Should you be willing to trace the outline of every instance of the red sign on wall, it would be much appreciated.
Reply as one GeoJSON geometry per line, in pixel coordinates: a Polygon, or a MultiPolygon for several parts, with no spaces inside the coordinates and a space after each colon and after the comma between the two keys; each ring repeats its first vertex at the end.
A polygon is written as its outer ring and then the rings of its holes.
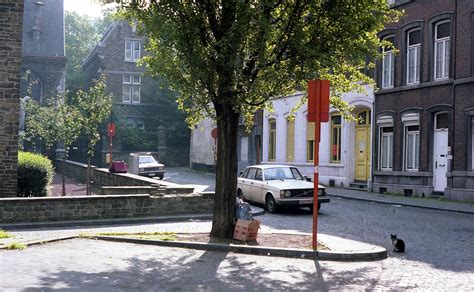
{"type": "Polygon", "coordinates": [[[115,127],[115,123],[108,123],[107,126],[107,132],[109,137],[113,137],[115,136],[115,132],[116,128],[115,127]]]}

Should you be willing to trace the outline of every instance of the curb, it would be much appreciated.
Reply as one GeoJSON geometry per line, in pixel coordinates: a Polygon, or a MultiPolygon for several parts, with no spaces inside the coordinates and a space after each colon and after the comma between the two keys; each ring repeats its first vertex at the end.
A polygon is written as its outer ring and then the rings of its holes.
{"type": "Polygon", "coordinates": [[[373,202],[382,204],[393,205],[397,205],[416,208],[432,210],[443,211],[460,213],[474,215],[474,211],[471,211],[454,209],[435,207],[419,205],[414,204],[397,202],[381,200],[372,198],[366,198],[352,197],[344,195],[332,194],[328,193],[327,195],[331,197],[336,197],[345,199],[350,200],[360,201],[373,202]]]}
{"type": "MultiPolygon", "coordinates": [[[[61,241],[73,239],[79,237],[77,236],[64,236],[62,237],[57,237],[48,239],[40,240],[35,240],[24,242],[18,242],[24,244],[27,246],[39,245],[48,243],[61,241]]],[[[6,250],[8,245],[7,245],[3,244],[5,245],[0,245],[0,250],[6,250]]]]}
{"type": "Polygon", "coordinates": [[[208,220],[213,218],[213,214],[206,214],[202,215],[191,215],[175,216],[159,217],[125,218],[93,220],[62,221],[41,222],[29,223],[19,223],[1,224],[0,222],[0,227],[11,230],[20,229],[31,229],[47,227],[69,227],[74,226],[115,225],[128,224],[145,223],[168,222],[182,221],[193,220],[208,220]]]}
{"type": "Polygon", "coordinates": [[[89,238],[92,239],[119,242],[160,246],[180,248],[184,248],[225,252],[231,252],[258,255],[307,259],[314,260],[337,261],[373,261],[387,259],[387,250],[383,248],[376,248],[371,251],[345,252],[329,251],[316,251],[301,249],[280,248],[249,246],[244,246],[232,244],[204,243],[196,242],[171,241],[153,240],[106,236],[94,236],[89,238]]]}

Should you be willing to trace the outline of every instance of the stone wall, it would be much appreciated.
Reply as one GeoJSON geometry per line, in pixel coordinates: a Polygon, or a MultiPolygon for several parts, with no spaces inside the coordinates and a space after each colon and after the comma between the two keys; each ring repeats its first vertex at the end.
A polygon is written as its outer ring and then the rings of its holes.
{"type": "Polygon", "coordinates": [[[1,62],[0,69],[0,121],[0,158],[0,197],[15,197],[17,192],[17,172],[18,150],[18,130],[19,122],[20,78],[21,48],[22,32],[23,0],[3,0],[0,4],[0,58],[1,62]]]}
{"type": "MultiPolygon", "coordinates": [[[[132,174],[128,173],[111,173],[106,169],[92,166],[92,188],[97,189],[108,186],[112,187],[114,186],[119,187],[123,186],[128,187],[135,186],[152,187],[160,189],[152,192],[147,191],[141,193],[152,194],[186,194],[193,193],[194,189],[189,187],[182,187],[181,185],[132,174]]],[[[86,173],[87,165],[82,163],[66,160],[65,166],[64,168],[61,160],[55,160],[55,170],[61,173],[65,170],[65,176],[82,183],[86,183],[86,173]]],[[[108,188],[105,192],[101,191],[102,194],[113,195],[114,190],[123,194],[125,193],[119,188],[108,188]]],[[[132,192],[128,194],[136,193],[137,192],[132,192]]]]}
{"type": "Polygon", "coordinates": [[[213,195],[208,193],[203,194],[173,195],[167,195],[158,197],[147,195],[94,196],[80,197],[56,197],[34,198],[0,198],[0,223],[42,222],[61,221],[126,218],[149,217],[206,214],[212,214],[213,206],[213,195]]]}

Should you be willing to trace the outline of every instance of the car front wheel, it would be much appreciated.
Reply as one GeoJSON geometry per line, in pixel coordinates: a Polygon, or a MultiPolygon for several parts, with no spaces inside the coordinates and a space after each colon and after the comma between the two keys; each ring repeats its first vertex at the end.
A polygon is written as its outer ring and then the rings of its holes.
{"type": "MultiPolygon", "coordinates": [[[[310,205],[309,208],[312,214],[313,210],[313,205],[310,205]]],[[[318,203],[318,212],[319,212],[321,207],[321,203],[318,203]]]]}
{"type": "Polygon", "coordinates": [[[271,213],[274,213],[278,211],[278,206],[275,200],[272,195],[267,195],[266,202],[265,206],[266,206],[267,211],[271,213]]]}

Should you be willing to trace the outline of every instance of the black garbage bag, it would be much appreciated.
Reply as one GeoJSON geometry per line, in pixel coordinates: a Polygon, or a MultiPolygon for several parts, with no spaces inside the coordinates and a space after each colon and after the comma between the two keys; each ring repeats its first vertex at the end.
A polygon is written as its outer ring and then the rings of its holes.
{"type": "Polygon", "coordinates": [[[250,221],[254,220],[253,216],[251,212],[251,208],[249,204],[240,200],[238,200],[236,206],[236,215],[237,219],[247,220],[250,221]]]}

